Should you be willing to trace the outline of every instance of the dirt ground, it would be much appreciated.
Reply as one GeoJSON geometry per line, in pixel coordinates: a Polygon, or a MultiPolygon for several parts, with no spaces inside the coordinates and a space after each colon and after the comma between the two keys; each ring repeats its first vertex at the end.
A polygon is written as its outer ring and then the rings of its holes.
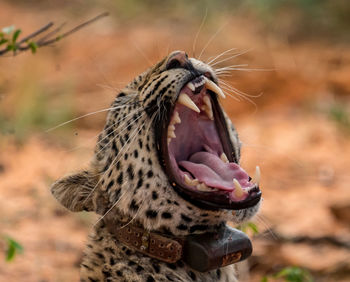
{"type": "MultiPolygon", "coordinates": [[[[228,83],[252,96],[248,100],[233,94],[222,103],[238,130],[242,141],[242,165],[250,174],[258,164],[262,172],[261,187],[264,199],[261,211],[255,220],[260,232],[252,237],[254,249],[253,255],[244,266],[242,281],[260,281],[264,275],[271,275],[286,266],[299,266],[309,271],[316,281],[350,281],[350,194],[348,185],[350,161],[350,99],[350,50],[347,45],[311,41],[291,44],[260,29],[253,23],[248,23],[243,19],[229,19],[227,25],[205,50],[203,58],[207,59],[233,47],[238,48],[235,52],[250,51],[226,63],[231,64],[248,64],[253,71],[240,71],[225,79],[228,83]]],[[[28,53],[13,57],[0,57],[0,113],[10,122],[1,123],[0,150],[0,235],[8,235],[16,239],[24,248],[24,252],[16,256],[12,262],[6,263],[4,257],[6,245],[0,240],[0,281],[79,281],[79,264],[88,233],[96,219],[94,215],[86,213],[73,214],[60,207],[48,191],[52,182],[63,175],[88,165],[97,134],[103,127],[105,113],[89,116],[60,129],[47,133],[45,130],[67,120],[65,110],[69,108],[73,117],[82,115],[108,107],[118,89],[170,50],[183,49],[190,53],[198,27],[181,25],[136,23],[124,26],[106,19],[61,42],[54,47],[40,50],[35,56],[28,53]],[[38,121],[30,123],[28,117],[41,112],[38,121]]],[[[53,19],[58,22],[68,16],[53,10],[46,10],[41,13],[28,7],[16,6],[6,2],[0,2],[0,27],[14,22],[29,32],[53,19]]],[[[216,30],[207,29],[202,32],[197,42],[198,50],[204,47],[216,30]]],[[[85,20],[88,16],[75,18],[70,15],[70,23],[85,20]]]]}

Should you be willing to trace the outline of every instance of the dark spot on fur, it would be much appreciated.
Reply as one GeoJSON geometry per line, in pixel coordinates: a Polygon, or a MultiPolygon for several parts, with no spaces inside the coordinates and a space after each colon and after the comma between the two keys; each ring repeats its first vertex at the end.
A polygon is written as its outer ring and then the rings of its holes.
{"type": "Polygon", "coordinates": [[[176,228],[180,230],[187,230],[188,228],[186,225],[182,224],[181,224],[176,227],[176,228]]]}
{"type": "Polygon", "coordinates": [[[181,214],[181,218],[185,221],[189,223],[190,222],[192,222],[192,219],[187,216],[183,214],[181,214]]]}
{"type": "Polygon", "coordinates": [[[172,218],[172,214],[168,212],[163,212],[161,215],[162,218],[165,219],[171,219],[172,218]]]}
{"type": "Polygon", "coordinates": [[[217,269],[216,272],[218,279],[222,278],[221,277],[221,270],[219,269],[217,269]]]}
{"type": "Polygon", "coordinates": [[[147,278],[147,282],[155,282],[155,278],[154,280],[153,276],[149,275],[147,278]]]}
{"type": "Polygon", "coordinates": [[[135,200],[133,199],[130,204],[130,206],[129,206],[131,210],[136,211],[139,209],[139,205],[137,205],[135,200]]]}
{"type": "Polygon", "coordinates": [[[167,263],[167,266],[172,269],[175,270],[176,270],[177,266],[176,268],[176,264],[172,263],[167,263]]]}
{"type": "Polygon", "coordinates": [[[130,163],[127,170],[129,177],[129,179],[133,180],[134,178],[134,173],[133,168],[131,164],[130,163]]]}
{"type": "Polygon", "coordinates": [[[192,280],[196,280],[196,276],[194,272],[190,271],[189,270],[188,274],[191,278],[192,280]]]}
{"type": "Polygon", "coordinates": [[[120,172],[120,173],[117,179],[118,184],[120,184],[120,186],[123,182],[123,172],[120,172]]]}
{"type": "Polygon", "coordinates": [[[93,269],[87,265],[85,264],[81,264],[82,266],[90,271],[93,271],[93,269]]]}
{"type": "Polygon", "coordinates": [[[119,270],[117,270],[116,273],[117,276],[122,277],[123,275],[123,273],[119,270]]]}
{"type": "Polygon", "coordinates": [[[184,267],[184,263],[180,260],[178,262],[177,260],[177,264],[180,268],[184,267]]]}
{"type": "Polygon", "coordinates": [[[136,272],[139,273],[145,269],[141,266],[139,264],[136,269],[136,272]]]}
{"type": "Polygon", "coordinates": [[[153,219],[157,217],[158,214],[159,213],[154,210],[149,209],[149,210],[146,211],[146,217],[153,219]]]}
{"type": "Polygon", "coordinates": [[[156,191],[152,191],[152,199],[154,200],[158,199],[158,193],[156,191]]]}
{"type": "Polygon", "coordinates": [[[154,177],[152,176],[154,175],[152,170],[149,170],[147,174],[148,178],[154,177]]]}
{"type": "Polygon", "coordinates": [[[156,273],[159,273],[160,272],[160,268],[159,264],[153,263],[152,262],[152,266],[156,273]]]}
{"type": "Polygon", "coordinates": [[[134,157],[137,158],[138,158],[138,151],[136,149],[134,152],[134,157]]]}
{"type": "Polygon", "coordinates": [[[194,225],[190,227],[190,231],[188,232],[193,233],[197,231],[204,231],[208,229],[208,225],[194,225]]]}
{"type": "Polygon", "coordinates": [[[112,180],[108,183],[106,191],[107,190],[108,191],[114,184],[114,180],[112,180]]]}

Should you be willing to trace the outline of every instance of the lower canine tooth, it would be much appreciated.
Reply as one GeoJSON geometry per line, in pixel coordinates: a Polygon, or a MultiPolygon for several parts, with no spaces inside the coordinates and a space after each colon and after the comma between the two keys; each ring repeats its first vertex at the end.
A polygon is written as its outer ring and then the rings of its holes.
{"type": "Polygon", "coordinates": [[[211,102],[209,97],[208,96],[204,96],[203,100],[205,104],[205,111],[208,117],[212,120],[213,120],[213,115],[211,102]]]}
{"type": "Polygon", "coordinates": [[[225,153],[222,153],[220,157],[221,160],[225,163],[229,163],[229,161],[225,153]]]}
{"type": "Polygon", "coordinates": [[[245,193],[240,184],[237,180],[238,179],[233,179],[234,187],[235,185],[234,195],[239,198],[242,197],[244,193],[245,193]]]}
{"type": "Polygon", "coordinates": [[[257,184],[259,184],[261,176],[261,174],[260,167],[258,166],[256,166],[255,174],[252,179],[252,183],[253,182],[257,184]]]}
{"type": "Polygon", "coordinates": [[[184,180],[186,184],[192,186],[192,181],[186,173],[184,176],[184,180]]]}
{"type": "Polygon", "coordinates": [[[226,97],[222,90],[212,81],[207,78],[205,78],[206,80],[206,84],[205,82],[207,89],[208,89],[214,92],[219,96],[223,98],[227,98],[226,97]]]}
{"type": "Polygon", "coordinates": [[[200,110],[196,105],[186,93],[182,93],[179,95],[178,102],[181,104],[189,108],[198,113],[200,113],[200,110]]]}

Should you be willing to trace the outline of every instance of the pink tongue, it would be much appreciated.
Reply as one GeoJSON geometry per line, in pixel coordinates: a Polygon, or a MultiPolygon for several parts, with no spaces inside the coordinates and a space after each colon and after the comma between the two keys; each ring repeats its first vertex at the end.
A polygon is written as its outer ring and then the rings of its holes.
{"type": "Polygon", "coordinates": [[[187,170],[196,178],[201,182],[205,183],[208,186],[224,190],[230,191],[234,190],[233,179],[236,178],[243,188],[250,187],[248,174],[238,165],[235,163],[224,163],[217,155],[210,153],[202,151],[194,154],[190,157],[188,161],[180,161],[179,164],[187,170]]]}

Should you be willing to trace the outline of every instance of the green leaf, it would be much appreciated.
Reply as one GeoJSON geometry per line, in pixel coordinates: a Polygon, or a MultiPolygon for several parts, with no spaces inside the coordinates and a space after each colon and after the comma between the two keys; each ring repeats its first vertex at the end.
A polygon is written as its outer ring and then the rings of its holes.
{"type": "Polygon", "coordinates": [[[247,225],[253,232],[253,234],[259,234],[259,231],[257,225],[252,222],[248,222],[247,225]]]}
{"type": "Polygon", "coordinates": [[[279,272],[274,275],[274,277],[279,278],[283,278],[288,282],[312,282],[313,280],[310,273],[306,270],[299,267],[293,266],[291,267],[287,267],[283,269],[279,272]]]}
{"type": "Polygon", "coordinates": [[[21,32],[21,29],[17,29],[14,33],[12,38],[12,42],[15,43],[18,37],[21,32]]]}
{"type": "Polygon", "coordinates": [[[8,42],[8,40],[4,38],[0,38],[0,45],[1,45],[8,42]]]}
{"type": "Polygon", "coordinates": [[[266,276],[262,277],[261,282],[268,282],[268,278],[269,277],[266,276]]]}
{"type": "Polygon", "coordinates": [[[13,25],[10,26],[2,28],[2,32],[6,34],[10,34],[11,33],[15,30],[15,26],[13,25]]]}
{"type": "Polygon", "coordinates": [[[7,242],[6,260],[8,262],[12,261],[17,253],[22,253],[23,251],[23,247],[16,241],[13,238],[6,236],[5,239],[7,242]]]}
{"type": "Polygon", "coordinates": [[[32,53],[35,54],[37,50],[38,46],[35,42],[32,41],[28,43],[28,44],[30,48],[32,53]]]}

